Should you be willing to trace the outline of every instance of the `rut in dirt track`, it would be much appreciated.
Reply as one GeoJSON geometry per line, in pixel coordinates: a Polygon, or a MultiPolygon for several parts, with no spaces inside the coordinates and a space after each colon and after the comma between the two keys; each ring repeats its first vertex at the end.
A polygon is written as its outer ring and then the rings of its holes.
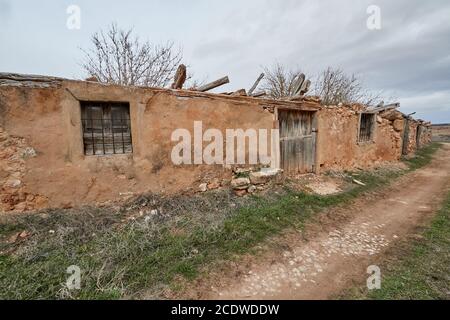
{"type": "Polygon", "coordinates": [[[255,263],[245,270],[241,270],[244,274],[236,278],[222,279],[222,285],[213,292],[201,296],[210,299],[325,299],[342,291],[354,281],[362,283],[367,277],[367,267],[381,262],[385,249],[412,234],[417,226],[429,220],[440,206],[450,187],[450,144],[446,144],[435,156],[433,162],[428,166],[402,177],[382,192],[382,196],[374,200],[359,199],[345,210],[352,210],[350,221],[344,224],[336,222],[332,229],[318,232],[306,242],[300,234],[296,239],[291,237],[286,245],[289,249],[280,253],[273,253],[270,258],[255,263]]]}

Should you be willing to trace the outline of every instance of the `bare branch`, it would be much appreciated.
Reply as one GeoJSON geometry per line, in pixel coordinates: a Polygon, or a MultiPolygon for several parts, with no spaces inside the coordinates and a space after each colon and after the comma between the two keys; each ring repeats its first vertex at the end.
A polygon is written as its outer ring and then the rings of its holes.
{"type": "Polygon", "coordinates": [[[277,63],[274,67],[270,68],[264,68],[265,78],[263,82],[262,89],[267,92],[268,96],[275,99],[279,99],[288,97],[292,97],[295,93],[295,85],[298,83],[300,71],[294,71],[286,69],[285,67],[277,63]]]}
{"type": "Polygon", "coordinates": [[[133,36],[133,30],[120,30],[116,24],[112,24],[106,32],[102,31],[94,34],[91,39],[93,47],[89,50],[82,50],[85,56],[82,66],[87,73],[89,77],[96,77],[100,82],[127,85],[155,87],[164,87],[168,85],[174,74],[182,59],[182,54],[181,50],[175,50],[173,43],[169,42],[163,45],[153,45],[148,42],[141,42],[137,36],[133,36]]]}
{"type": "Polygon", "coordinates": [[[374,94],[365,89],[361,80],[353,74],[348,76],[343,70],[337,68],[335,69],[329,67],[320,74],[315,84],[315,94],[321,97],[322,103],[329,105],[337,105],[340,103],[359,103],[370,106],[374,105],[380,102],[381,98],[380,99],[381,94],[374,94]]]}

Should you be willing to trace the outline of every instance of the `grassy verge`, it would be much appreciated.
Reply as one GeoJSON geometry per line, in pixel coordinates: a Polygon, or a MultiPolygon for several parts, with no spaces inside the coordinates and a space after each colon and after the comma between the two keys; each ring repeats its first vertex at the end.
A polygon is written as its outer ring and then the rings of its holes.
{"type": "Polygon", "coordinates": [[[410,159],[406,159],[404,160],[408,166],[410,171],[412,171],[420,168],[430,163],[432,159],[434,154],[442,145],[439,143],[433,143],[418,151],[414,157],[410,159]]]}
{"type": "MultiPolygon", "coordinates": [[[[313,214],[328,207],[347,202],[364,192],[371,190],[387,183],[406,171],[379,170],[372,172],[359,173],[357,179],[366,184],[337,195],[329,196],[320,196],[285,190],[270,197],[253,197],[239,204],[222,193],[212,194],[210,199],[202,198],[201,202],[194,202],[195,197],[188,197],[179,203],[172,199],[168,208],[160,211],[177,212],[173,214],[146,215],[124,222],[130,211],[144,211],[153,207],[156,199],[144,197],[131,206],[124,208],[84,208],[76,212],[59,210],[39,215],[26,215],[15,220],[0,223],[0,238],[7,239],[14,231],[29,230],[31,235],[22,242],[8,243],[4,241],[0,244],[0,299],[114,299],[126,297],[136,297],[144,291],[153,290],[156,296],[181,276],[187,279],[193,279],[213,262],[230,259],[233,255],[247,253],[257,244],[289,227],[299,228],[313,214]],[[71,264],[81,268],[81,290],[67,291],[65,284],[67,277],[66,270],[71,264]]],[[[411,171],[427,164],[439,145],[432,145],[421,150],[416,158],[408,161],[411,171]]]]}
{"type": "Polygon", "coordinates": [[[399,248],[396,253],[397,261],[388,261],[382,270],[385,270],[382,283],[382,287],[380,290],[368,291],[362,288],[357,289],[358,291],[351,294],[347,297],[359,299],[394,300],[411,300],[450,299],[450,193],[442,208],[424,233],[423,238],[417,239],[412,243],[406,244],[399,248]]]}

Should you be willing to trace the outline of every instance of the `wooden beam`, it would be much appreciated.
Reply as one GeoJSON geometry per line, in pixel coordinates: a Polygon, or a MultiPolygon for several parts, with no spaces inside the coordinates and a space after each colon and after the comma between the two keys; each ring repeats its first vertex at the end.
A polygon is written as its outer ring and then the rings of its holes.
{"type": "Polygon", "coordinates": [[[242,89],[238,90],[230,95],[234,96],[247,96],[246,90],[245,89],[242,89]]]}
{"type": "Polygon", "coordinates": [[[196,89],[198,90],[196,91],[205,92],[221,86],[230,82],[228,76],[222,78],[207,84],[196,89]]]}
{"type": "Polygon", "coordinates": [[[260,97],[265,96],[268,94],[264,91],[261,91],[257,92],[250,96],[255,97],[260,97]]]}
{"type": "Polygon", "coordinates": [[[248,92],[248,96],[249,95],[251,96],[256,89],[262,79],[263,79],[265,75],[266,74],[262,73],[261,74],[255,82],[254,84],[248,92]]]}
{"type": "Polygon", "coordinates": [[[171,85],[172,89],[182,89],[187,77],[187,73],[186,66],[183,64],[181,64],[178,68],[175,75],[173,84],[171,85]]]}
{"type": "Polygon", "coordinates": [[[300,73],[294,83],[293,92],[292,90],[293,96],[294,96],[298,95],[304,82],[305,82],[306,77],[305,74],[301,73],[301,75],[300,73]]]}
{"type": "Polygon", "coordinates": [[[308,80],[304,82],[299,92],[299,96],[300,94],[301,96],[305,94],[309,91],[311,83],[311,82],[312,81],[308,80]]]}
{"type": "Polygon", "coordinates": [[[384,101],[382,101],[374,108],[380,108],[384,107],[384,103],[385,105],[384,101]]]}
{"type": "Polygon", "coordinates": [[[380,107],[377,107],[368,111],[368,112],[372,113],[376,113],[385,111],[389,110],[398,109],[400,107],[400,103],[393,103],[395,104],[384,105],[380,107]]]}

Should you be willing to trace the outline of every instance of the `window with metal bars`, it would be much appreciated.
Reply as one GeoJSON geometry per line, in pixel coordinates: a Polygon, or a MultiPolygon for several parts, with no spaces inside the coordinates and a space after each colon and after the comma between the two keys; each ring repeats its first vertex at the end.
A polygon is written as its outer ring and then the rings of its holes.
{"type": "Polygon", "coordinates": [[[360,116],[360,122],[359,131],[358,142],[369,142],[373,140],[374,129],[375,121],[375,114],[367,113],[362,113],[360,116]]]}
{"type": "Polygon", "coordinates": [[[82,101],[81,105],[84,151],[85,155],[101,155],[124,154],[133,152],[130,120],[129,103],[93,102],[82,101]]]}

